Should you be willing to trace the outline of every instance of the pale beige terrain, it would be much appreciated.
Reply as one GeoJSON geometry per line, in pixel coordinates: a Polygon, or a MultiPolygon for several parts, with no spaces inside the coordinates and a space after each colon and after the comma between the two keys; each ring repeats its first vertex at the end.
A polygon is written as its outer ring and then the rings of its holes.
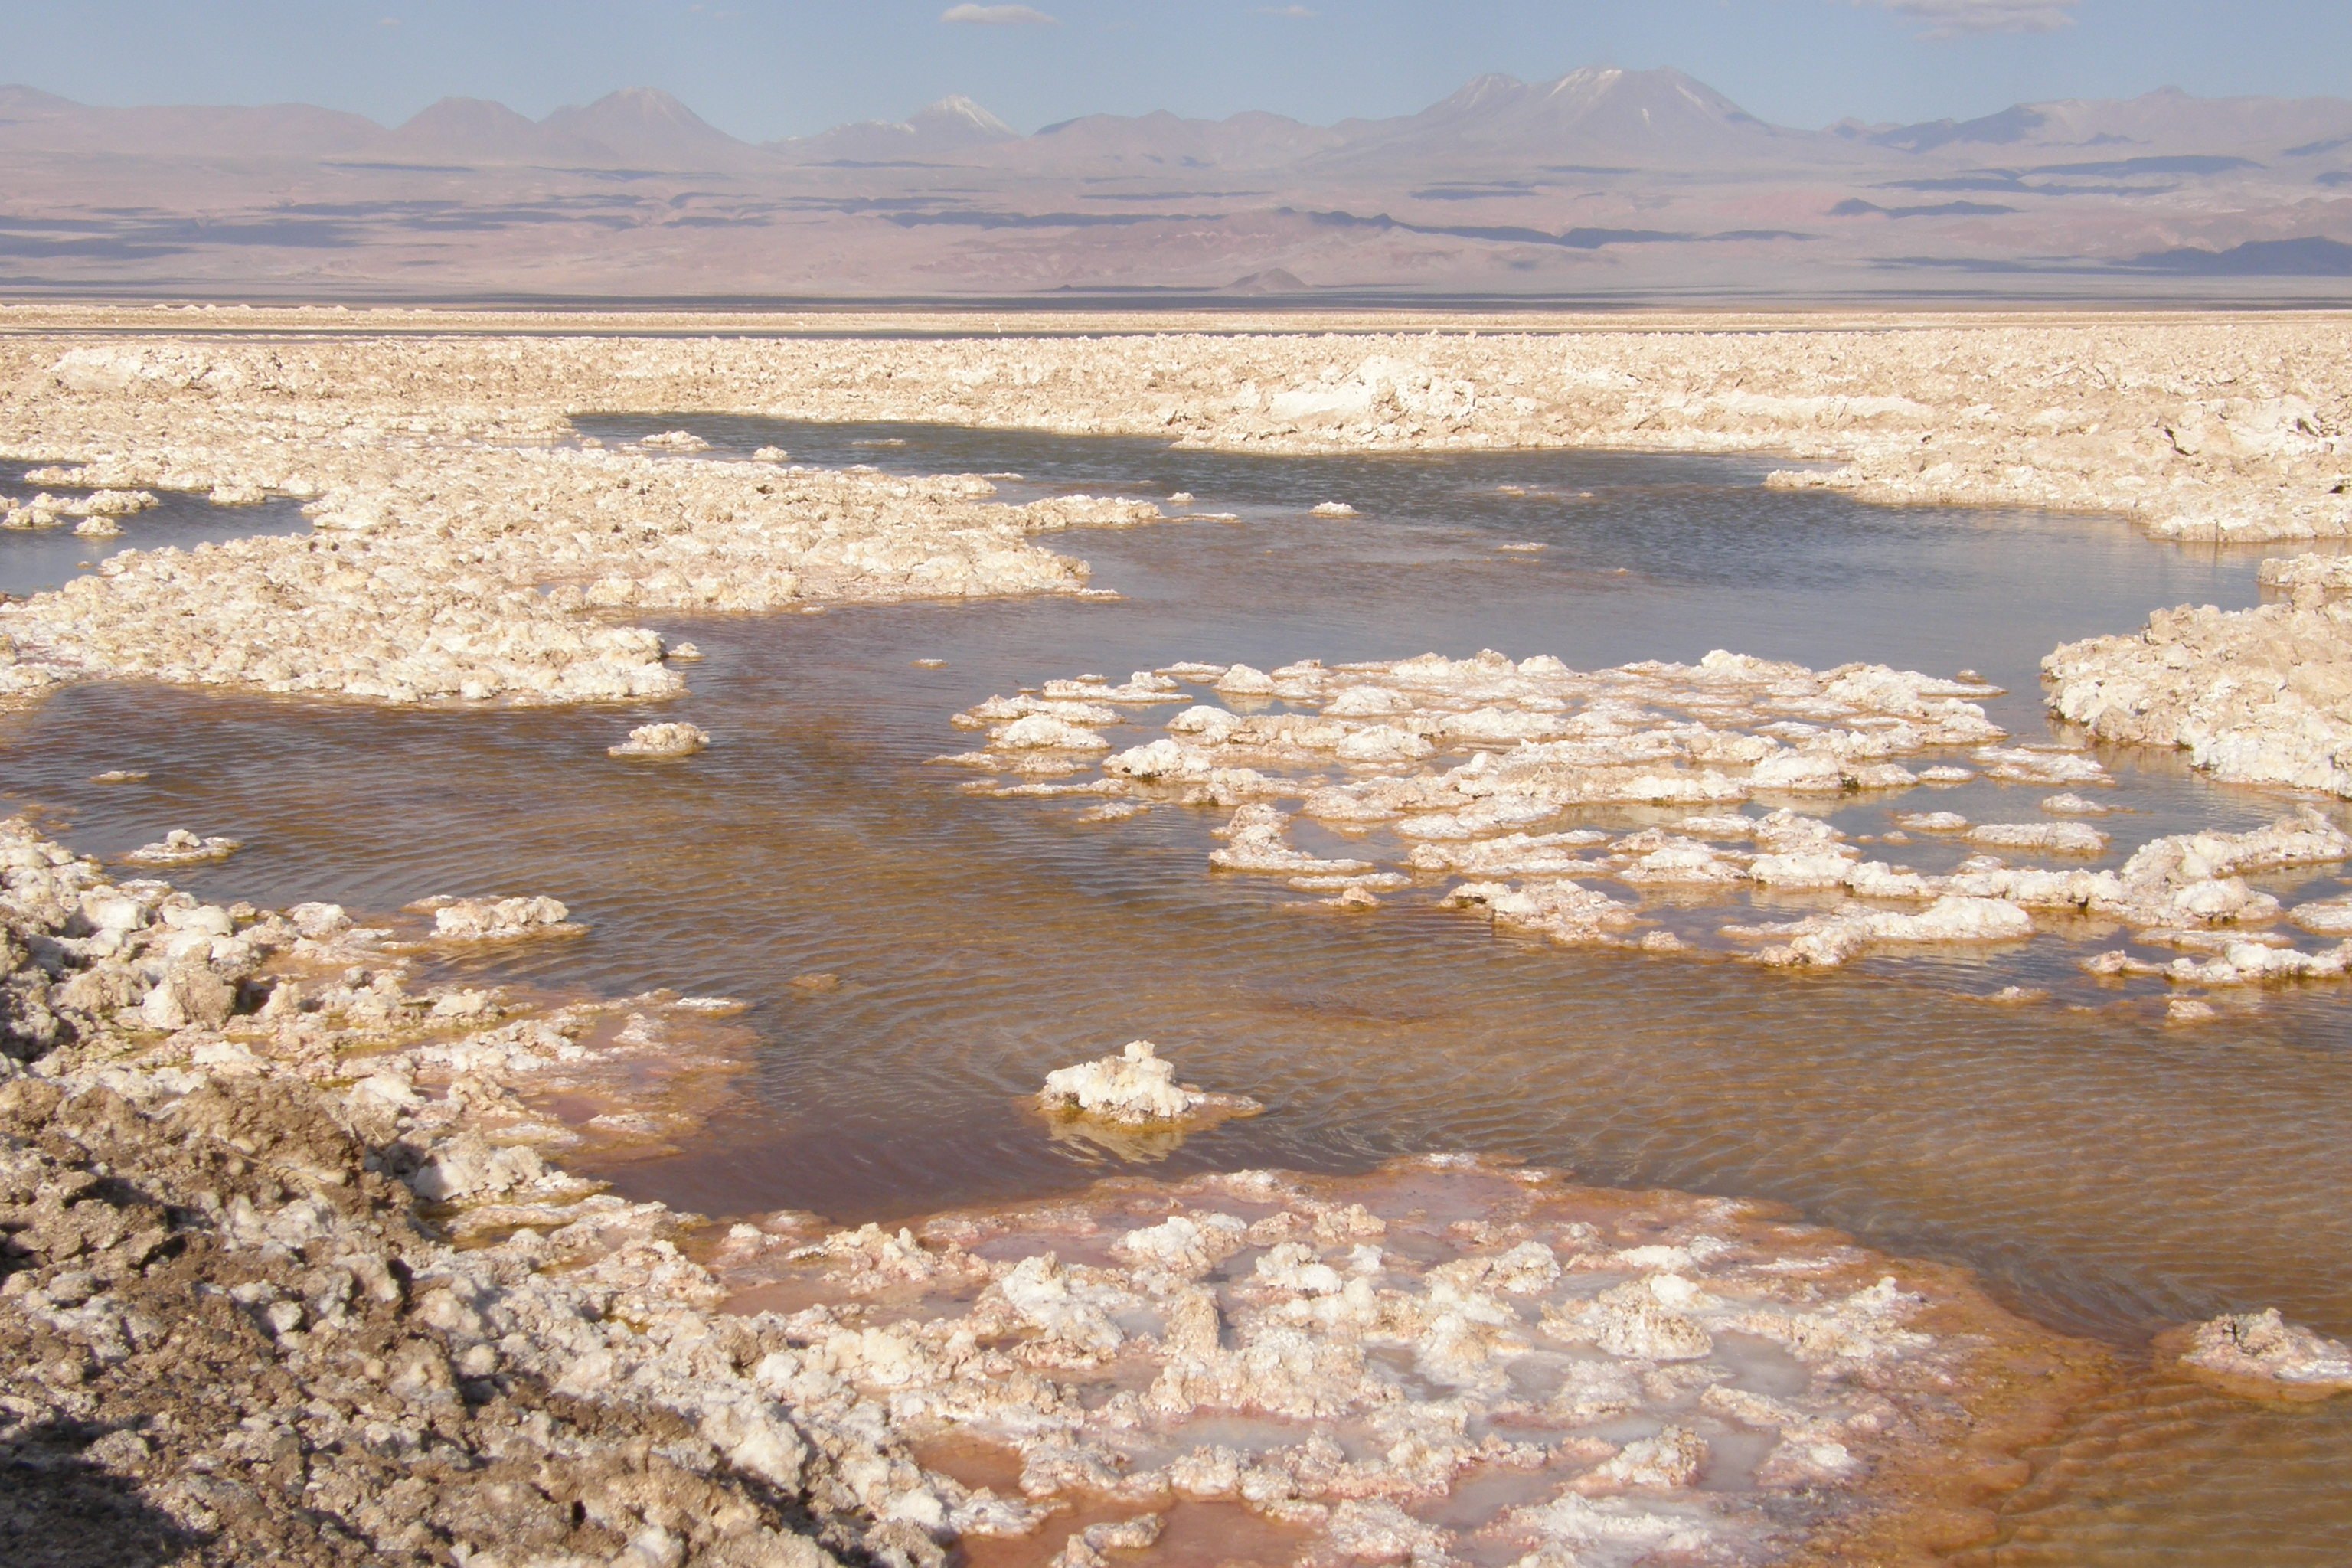
{"type": "MultiPolygon", "coordinates": [[[[1249,332],[1151,331],[1131,318],[1112,336],[989,318],[990,336],[860,337],[854,319],[757,318],[763,330],[826,335],[743,337],[744,318],[633,317],[573,318],[513,336],[518,318],[392,313],[381,336],[351,313],[18,310],[0,317],[0,455],[39,463],[43,485],[309,498],[319,534],[114,558],[100,577],[0,613],[19,689],[79,674],[118,674],[399,700],[650,697],[678,689],[656,637],[614,624],[624,610],[767,609],[842,601],[1077,589],[1084,568],[1027,542],[1040,529],[1148,520],[1157,509],[1126,500],[995,508],[979,479],[910,481],[699,458],[673,447],[605,452],[563,446],[572,413],[644,413],[652,437],[704,411],[826,420],[913,420],[1150,438],[1254,451],[1405,451],[1561,447],[1772,453],[1805,462],[1773,482],[1842,489],[1869,500],[2117,511],[2169,540],[2336,539],[2352,531],[2352,321],[2331,315],[2152,318],[1742,319],[1732,331],[1668,317],[1654,331],[1589,321],[1501,321],[1266,318],[1249,332]]],[[[2317,773],[2245,763],[2252,782],[2303,783],[2317,773]]],[[[2341,639],[2321,637],[2305,660],[2336,668],[2341,639]]],[[[2251,635],[2254,621],[2223,616],[2215,637],[2251,635]]],[[[2232,725],[2270,721],[2258,703],[2232,725]]]]}

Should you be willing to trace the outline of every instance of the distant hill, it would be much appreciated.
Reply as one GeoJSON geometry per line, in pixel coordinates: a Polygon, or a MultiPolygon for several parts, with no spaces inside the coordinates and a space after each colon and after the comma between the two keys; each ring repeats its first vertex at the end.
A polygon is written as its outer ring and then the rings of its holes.
{"type": "Polygon", "coordinates": [[[1415,113],[1317,126],[1263,111],[1209,121],[1164,112],[1090,114],[1024,134],[967,97],[761,146],[728,135],[668,92],[633,87],[533,120],[489,100],[447,98],[394,127],[311,106],[109,108],[84,105],[28,87],[0,87],[0,292],[94,289],[184,294],[948,297],[1112,292],[1133,298],[1429,294],[1647,299],[1769,294],[1850,298],[1927,291],[2084,298],[2352,299],[2352,101],[2197,98],[2179,92],[2019,104],[1976,118],[1811,130],[1772,125],[1680,71],[1589,68],[1541,82],[1490,74],[1415,113]]]}
{"type": "Polygon", "coordinates": [[[938,162],[982,148],[1019,141],[1019,133],[967,97],[954,96],[934,102],[903,121],[867,121],[841,126],[812,137],[766,143],[766,150],[793,163],[815,164],[878,164],[938,162]]]}
{"type": "Polygon", "coordinates": [[[610,93],[583,107],[558,109],[541,123],[546,132],[601,146],[628,164],[655,168],[692,170],[738,165],[755,155],[754,149],[708,124],[673,95],[650,88],[629,88],[610,93]]]}

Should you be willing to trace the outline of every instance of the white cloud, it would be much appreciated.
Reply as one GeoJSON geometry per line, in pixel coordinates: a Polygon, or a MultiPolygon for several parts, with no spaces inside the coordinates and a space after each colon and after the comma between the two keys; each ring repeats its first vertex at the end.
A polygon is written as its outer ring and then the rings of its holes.
{"type": "Polygon", "coordinates": [[[1881,7],[1919,21],[1929,37],[1950,37],[1968,34],[2052,32],[2073,24],[2076,0],[1864,0],[1881,7]]]}
{"type": "Polygon", "coordinates": [[[1054,25],[1057,18],[1025,5],[983,5],[965,3],[953,5],[942,14],[940,22],[950,24],[1004,26],[1054,25]]]}

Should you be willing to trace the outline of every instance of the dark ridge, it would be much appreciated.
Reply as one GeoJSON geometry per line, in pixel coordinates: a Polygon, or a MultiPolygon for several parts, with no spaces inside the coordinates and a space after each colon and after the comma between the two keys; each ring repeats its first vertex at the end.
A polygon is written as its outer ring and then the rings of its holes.
{"type": "Polygon", "coordinates": [[[1955,143],[1979,142],[2006,144],[2023,141],[2048,121],[2042,111],[2024,105],[2017,105],[1994,114],[1963,121],[1946,120],[1898,128],[1869,135],[1870,142],[1905,151],[1922,153],[1955,143]]]}
{"type": "Polygon", "coordinates": [[[2015,213],[2021,209],[2007,205],[1964,201],[1955,201],[1935,205],[1887,207],[1857,197],[1837,203],[1831,210],[1832,216],[1877,216],[1892,218],[1906,218],[1930,216],[1988,216],[2015,213]]]}
{"type": "Polygon", "coordinates": [[[2261,163],[2242,157],[2212,155],[2174,155],[2167,156],[2147,156],[2113,161],[2039,166],[2023,172],[2030,174],[2126,176],[2139,174],[2210,174],[2245,168],[2262,168],[2261,163]]]}
{"type": "Polygon", "coordinates": [[[2197,247],[2179,247],[2140,255],[2128,264],[2137,269],[2196,276],[2235,277],[2352,277],[2352,244],[2315,236],[2287,239],[2246,242],[2218,252],[2197,247]]]}

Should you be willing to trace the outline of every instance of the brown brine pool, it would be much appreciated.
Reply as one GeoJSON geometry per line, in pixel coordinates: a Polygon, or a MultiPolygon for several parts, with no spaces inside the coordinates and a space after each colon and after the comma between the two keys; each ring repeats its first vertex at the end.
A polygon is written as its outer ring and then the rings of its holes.
{"type": "MultiPolygon", "coordinates": [[[[1178,811],[1087,823],[1076,805],[974,798],[933,758],[970,744],[948,718],[992,695],[1075,674],[1211,663],[1551,654],[1581,669],[1724,648],[1822,668],[1863,659],[2000,684],[1987,711],[2021,741],[2048,740],[2035,668],[2060,640],[2134,628],[2159,605],[2252,605],[2261,552],[2158,545],[2113,519],[1868,508],[1832,495],[1763,489],[1764,460],[1583,454],[1283,459],[1169,451],[1147,443],[906,426],[829,427],[688,416],[578,423],[614,442],[683,425],[727,457],[776,444],[801,462],[996,474],[1004,495],[1191,492],[1203,520],[1045,541],[1087,560],[1119,601],[1025,600],[661,623],[705,651],[679,702],[607,709],[425,712],[91,683],[0,721],[0,774],[10,806],[47,808],[77,847],[110,858],[179,826],[245,840],[234,860],[176,879],[202,896],[278,905],[315,897],[378,913],[436,892],[552,894],[593,927],[586,938],[467,961],[484,978],[614,994],[662,985],[744,997],[758,1054],[692,1144],[606,1169],[622,1192],[718,1215],[799,1206],[850,1222],[1073,1190],[1105,1173],[1102,1150],[1049,1139],[1020,1105],[1049,1069],[1149,1037],[1203,1087],[1251,1094],[1270,1109],[1182,1141],[1153,1170],[1171,1174],[1258,1164],[1344,1173],[1405,1152],[1474,1149],[1570,1168],[1582,1182],[1774,1198],[1888,1252],[1964,1264],[2015,1310],[2139,1354],[2149,1334],[2177,1321],[2273,1305],[2331,1335],[2352,1333],[2352,1017],[2342,985],[2271,989],[2193,1026],[2166,1022],[2161,984],[2095,983],[2047,947],[1873,957],[1831,973],[1546,946],[1419,904],[1346,917],[1202,870],[1223,813],[1178,811]],[[616,762],[604,748],[653,718],[700,724],[713,747],[680,763],[616,762]],[[1989,999],[2010,984],[2050,993],[2026,1005],[1989,999]],[[111,769],[146,770],[144,782],[92,785],[111,769]]],[[[2154,1377],[2084,1414],[2011,1502],[1988,1563],[2337,1563],[2352,1556],[2352,1401],[2273,1411],[2154,1377]]],[[[2173,757],[2104,748],[2113,863],[2158,835],[2271,822],[2293,798],[2205,782],[2173,757]]],[[[1833,804],[1849,832],[1882,832],[1889,811],[1944,808],[1984,821],[2031,821],[2050,788],[1978,782],[1921,798],[1833,804]]],[[[2343,891],[2337,868],[2253,880],[2305,898],[2343,891]]]]}

